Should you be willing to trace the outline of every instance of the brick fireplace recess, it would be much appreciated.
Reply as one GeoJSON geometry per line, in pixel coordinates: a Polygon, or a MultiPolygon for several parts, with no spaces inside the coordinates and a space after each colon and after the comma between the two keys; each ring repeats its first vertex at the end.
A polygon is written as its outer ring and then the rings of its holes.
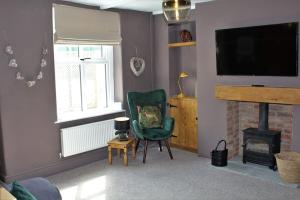
{"type": "Polygon", "coordinates": [[[275,160],[273,154],[282,151],[287,151],[291,149],[291,143],[293,135],[293,105],[300,105],[300,90],[296,88],[278,88],[262,87],[240,86],[216,86],[216,99],[227,100],[227,138],[229,153],[229,159],[239,155],[243,155],[243,162],[252,162],[268,166],[273,169],[276,169],[275,160]],[[252,103],[254,102],[263,102],[261,103],[252,103]]]}
{"type": "MultiPolygon", "coordinates": [[[[239,155],[243,155],[244,134],[243,130],[246,130],[250,127],[258,128],[259,120],[259,103],[238,102],[228,101],[227,104],[227,137],[229,153],[229,159],[239,155]]],[[[271,104],[269,108],[269,130],[281,131],[281,142],[280,147],[281,151],[287,151],[291,149],[291,143],[293,135],[293,106],[287,105],[271,104]]],[[[269,146],[265,144],[259,144],[255,146],[260,149],[257,150],[265,152],[268,151],[269,146]]],[[[250,140],[250,144],[248,147],[253,150],[253,146],[250,140]]]]}
{"type": "Polygon", "coordinates": [[[244,135],[243,140],[243,163],[250,162],[268,166],[270,169],[277,170],[276,161],[274,156],[276,153],[280,153],[281,137],[281,131],[274,130],[270,130],[268,121],[269,109],[269,103],[259,103],[259,119],[258,128],[248,128],[243,130],[244,135]]]}

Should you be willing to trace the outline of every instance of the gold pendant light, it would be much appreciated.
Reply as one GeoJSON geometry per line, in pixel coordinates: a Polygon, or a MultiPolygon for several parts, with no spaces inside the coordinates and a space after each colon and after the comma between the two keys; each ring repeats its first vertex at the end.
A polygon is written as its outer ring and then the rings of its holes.
{"type": "Polygon", "coordinates": [[[189,0],[163,0],[162,5],[163,12],[166,19],[169,23],[173,23],[185,21],[187,20],[190,14],[191,6],[191,1],[189,0]]]}

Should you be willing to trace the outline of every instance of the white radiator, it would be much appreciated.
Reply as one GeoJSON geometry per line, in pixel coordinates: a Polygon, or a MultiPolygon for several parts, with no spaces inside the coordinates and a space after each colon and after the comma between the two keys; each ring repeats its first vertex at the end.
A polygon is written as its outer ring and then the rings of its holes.
{"type": "Polygon", "coordinates": [[[61,129],[61,141],[62,157],[66,157],[93,150],[103,147],[107,146],[107,142],[115,137],[114,120],[109,120],[93,123],[61,129]]]}

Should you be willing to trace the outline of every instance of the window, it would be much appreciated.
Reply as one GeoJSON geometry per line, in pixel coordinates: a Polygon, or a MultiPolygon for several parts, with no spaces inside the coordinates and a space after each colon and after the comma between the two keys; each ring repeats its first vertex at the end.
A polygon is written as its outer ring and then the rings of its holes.
{"type": "Polygon", "coordinates": [[[114,106],[114,93],[113,58],[113,46],[109,45],[80,45],[58,44],[54,44],[55,64],[56,97],[57,103],[57,111],[58,121],[62,120],[87,117],[93,115],[98,115],[106,112],[114,106]]]}

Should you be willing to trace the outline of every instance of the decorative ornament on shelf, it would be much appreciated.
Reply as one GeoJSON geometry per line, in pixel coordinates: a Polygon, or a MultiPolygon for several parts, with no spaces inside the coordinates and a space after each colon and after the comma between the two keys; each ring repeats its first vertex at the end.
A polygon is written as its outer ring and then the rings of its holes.
{"type": "Polygon", "coordinates": [[[40,67],[40,69],[37,75],[34,75],[31,80],[29,80],[25,79],[25,78],[20,70],[20,68],[15,57],[14,51],[11,45],[6,45],[5,49],[5,53],[8,55],[10,60],[9,61],[8,66],[17,70],[16,76],[16,80],[20,80],[25,81],[27,86],[29,87],[33,87],[37,82],[37,80],[41,80],[43,78],[43,74],[42,69],[47,66],[46,55],[48,54],[48,50],[45,46],[42,48],[41,55],[41,59],[39,69],[40,67]]]}
{"type": "Polygon", "coordinates": [[[180,37],[183,43],[184,42],[191,42],[192,41],[192,37],[191,33],[187,30],[186,31],[185,29],[180,32],[180,37]]]}
{"type": "Polygon", "coordinates": [[[137,48],[136,46],[136,56],[131,58],[130,61],[130,67],[135,76],[139,76],[144,72],[145,68],[145,60],[142,58],[138,57],[138,53],[137,48]]]}
{"type": "Polygon", "coordinates": [[[178,78],[178,85],[180,92],[177,96],[178,98],[182,98],[186,96],[185,95],[183,92],[182,88],[180,84],[180,80],[183,78],[185,78],[189,77],[189,74],[186,72],[181,72],[178,78]]]}
{"type": "Polygon", "coordinates": [[[182,22],[188,20],[189,14],[190,16],[191,4],[191,0],[163,0],[162,4],[162,8],[164,15],[166,19],[169,23],[175,23],[182,22]]]}

